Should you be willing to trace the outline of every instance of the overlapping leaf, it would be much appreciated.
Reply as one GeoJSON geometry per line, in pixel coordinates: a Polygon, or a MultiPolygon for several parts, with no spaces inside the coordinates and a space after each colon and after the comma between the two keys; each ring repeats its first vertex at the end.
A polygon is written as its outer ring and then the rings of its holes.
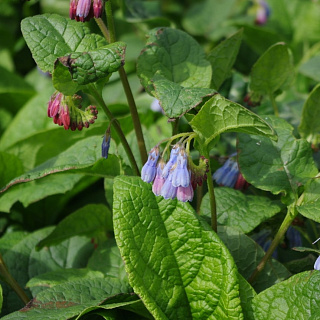
{"type": "Polygon", "coordinates": [[[25,18],[21,23],[21,27],[23,35],[32,53],[34,59],[39,67],[44,71],[48,71],[52,73],[54,68],[54,63],[58,57],[62,57],[73,52],[84,52],[96,49],[103,46],[107,45],[105,39],[99,35],[91,33],[89,28],[82,24],[63,17],[56,14],[46,14],[25,18]]]}
{"type": "Polygon", "coordinates": [[[282,192],[297,193],[298,187],[304,184],[318,173],[312,155],[312,151],[308,142],[303,139],[297,140],[292,134],[293,129],[285,120],[270,116],[264,118],[277,130],[278,139],[277,143],[265,137],[260,137],[249,135],[239,135],[238,152],[239,150],[239,164],[243,175],[248,182],[260,189],[270,191],[275,194],[282,192]]]}
{"type": "Polygon", "coordinates": [[[188,204],[180,203],[174,200],[169,201],[155,196],[151,191],[151,186],[145,183],[139,178],[117,177],[114,186],[114,224],[116,239],[128,273],[129,281],[148,309],[156,319],[174,319],[178,318],[191,319],[239,319],[243,318],[240,303],[236,269],[228,252],[217,236],[205,223],[201,222],[188,204]]]}
{"type": "Polygon", "coordinates": [[[259,294],[253,299],[254,319],[277,319],[281,320],[288,319],[318,319],[320,316],[320,271],[307,271],[293,276],[289,279],[281,283],[275,285],[259,294]]]}
{"type": "MultiPolygon", "coordinates": [[[[245,233],[250,232],[262,222],[273,216],[281,210],[281,205],[279,203],[271,201],[269,198],[249,195],[245,195],[240,191],[229,188],[220,187],[215,189],[215,195],[216,199],[218,223],[225,226],[229,226],[237,229],[245,233]]],[[[210,203],[208,194],[206,194],[203,199],[201,205],[201,214],[210,217],[211,215],[210,203]]]]}
{"type": "Polygon", "coordinates": [[[261,118],[247,109],[238,104],[226,99],[220,95],[217,94],[207,101],[198,114],[194,117],[190,123],[194,131],[200,135],[204,139],[206,146],[212,140],[224,132],[240,132],[267,136],[275,138],[274,132],[270,125],[261,118]]]}

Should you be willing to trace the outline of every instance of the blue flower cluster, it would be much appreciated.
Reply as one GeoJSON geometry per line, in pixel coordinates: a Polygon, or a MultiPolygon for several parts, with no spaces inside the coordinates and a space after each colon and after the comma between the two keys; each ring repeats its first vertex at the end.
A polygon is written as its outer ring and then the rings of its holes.
{"type": "Polygon", "coordinates": [[[177,143],[173,147],[170,154],[170,157],[167,163],[160,157],[160,151],[158,146],[154,147],[149,153],[148,159],[142,169],[141,174],[142,180],[148,183],[153,182],[152,190],[155,195],[162,196],[166,199],[172,199],[176,198],[180,201],[184,202],[193,200],[194,192],[194,187],[198,184],[205,178],[205,174],[207,170],[207,161],[203,161],[205,165],[201,166],[202,170],[192,170],[192,168],[197,168],[188,156],[187,152],[182,144],[177,143]]]}
{"type": "Polygon", "coordinates": [[[249,185],[244,178],[241,173],[240,173],[238,164],[235,158],[237,154],[233,153],[228,159],[213,175],[212,177],[216,182],[218,185],[233,188],[240,190],[246,189],[249,185]]]}

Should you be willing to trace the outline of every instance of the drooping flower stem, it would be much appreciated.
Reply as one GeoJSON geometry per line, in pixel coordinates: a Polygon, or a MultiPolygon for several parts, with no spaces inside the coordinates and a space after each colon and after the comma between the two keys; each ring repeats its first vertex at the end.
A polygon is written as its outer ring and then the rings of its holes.
{"type": "Polygon", "coordinates": [[[128,157],[133,170],[134,170],[135,174],[139,176],[140,174],[137,164],[131,149],[129,145],[121,128],[119,123],[107,106],[103,99],[96,89],[95,85],[90,85],[91,92],[90,90],[90,92],[96,101],[102,108],[106,114],[109,120],[117,133],[122,144],[128,157]]]}
{"type": "Polygon", "coordinates": [[[8,284],[16,293],[23,302],[25,304],[27,304],[30,300],[30,299],[26,294],[19,284],[17,282],[12,276],[9,272],[7,267],[3,259],[1,253],[0,256],[0,272],[1,280],[2,280],[8,284]]]}
{"type": "MultiPolygon", "coordinates": [[[[131,89],[130,85],[128,81],[126,73],[123,67],[121,66],[118,71],[126,96],[135,130],[139,150],[142,163],[146,162],[148,157],[147,153],[144,139],[140,120],[134,98],[131,89]]],[[[109,43],[112,43],[116,41],[114,22],[111,5],[111,1],[106,1],[105,6],[107,21],[108,28],[106,27],[101,19],[97,21],[99,27],[109,43]]]]}
{"type": "MultiPolygon", "coordinates": [[[[209,164],[208,168],[207,177],[207,182],[209,198],[210,205],[211,211],[211,226],[214,231],[217,232],[217,220],[216,203],[214,191],[214,186],[213,182],[211,169],[209,164]]],[[[209,153],[208,150],[204,156],[208,159],[210,159],[209,157],[209,153]]]]}
{"type": "Polygon", "coordinates": [[[302,201],[304,195],[303,193],[297,202],[298,203],[293,205],[288,207],[287,213],[281,225],[270,246],[266,253],[248,280],[249,283],[252,283],[264,268],[266,264],[281,241],[282,241],[283,237],[298,213],[296,207],[297,204],[299,205],[302,201]]]}

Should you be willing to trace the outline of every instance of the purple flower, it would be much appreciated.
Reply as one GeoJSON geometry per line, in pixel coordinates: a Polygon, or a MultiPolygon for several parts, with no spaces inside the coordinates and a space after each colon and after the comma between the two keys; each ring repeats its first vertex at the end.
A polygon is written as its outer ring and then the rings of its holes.
{"type": "Polygon", "coordinates": [[[152,190],[155,195],[158,196],[161,194],[161,190],[165,182],[165,178],[163,178],[162,173],[162,171],[165,165],[165,163],[161,158],[158,163],[157,168],[156,175],[153,183],[152,190]]]}
{"type": "Polygon", "coordinates": [[[179,186],[177,189],[177,199],[180,201],[185,202],[190,201],[190,203],[193,199],[194,193],[193,188],[191,182],[188,187],[183,187],[179,186]]]}
{"type": "Polygon", "coordinates": [[[104,136],[103,135],[102,148],[102,158],[103,156],[106,160],[108,157],[108,152],[109,150],[111,137],[110,132],[107,132],[109,130],[107,130],[104,136]]]}
{"type": "Polygon", "coordinates": [[[177,161],[174,170],[173,168],[172,179],[172,185],[175,187],[188,187],[190,184],[190,173],[187,167],[188,161],[186,153],[184,149],[180,149],[180,151],[177,157],[177,161]]]}
{"type": "Polygon", "coordinates": [[[161,196],[163,196],[165,200],[166,199],[172,199],[176,198],[178,188],[173,186],[172,183],[172,172],[170,172],[161,190],[161,196]]]}
{"type": "Polygon", "coordinates": [[[141,171],[141,176],[142,180],[148,183],[152,182],[154,180],[156,173],[157,169],[156,171],[157,162],[159,157],[159,148],[160,147],[156,146],[149,152],[148,160],[147,161],[143,167],[141,171]]]}
{"type": "Polygon", "coordinates": [[[87,18],[89,14],[91,6],[91,0],[78,0],[78,2],[76,12],[76,17],[79,17],[79,20],[82,22],[86,21],[87,18]]]}
{"type": "Polygon", "coordinates": [[[172,167],[175,163],[177,159],[178,154],[180,149],[180,145],[179,144],[175,144],[177,145],[174,145],[171,151],[169,160],[165,166],[162,172],[163,177],[166,178],[167,178],[172,167]]]}
{"type": "Polygon", "coordinates": [[[320,255],[315,262],[314,267],[315,270],[320,270],[320,255]]]}
{"type": "Polygon", "coordinates": [[[104,1],[102,0],[93,0],[93,13],[95,18],[100,18],[102,15],[104,7],[104,1]]]}
{"type": "Polygon", "coordinates": [[[271,12],[270,8],[267,2],[263,0],[259,0],[258,8],[257,9],[256,13],[255,24],[260,25],[265,25],[271,12]]]}
{"type": "Polygon", "coordinates": [[[239,174],[239,170],[238,165],[236,161],[232,159],[232,155],[224,164],[224,165],[217,170],[213,175],[213,179],[220,185],[233,188],[237,180],[239,174]]]}

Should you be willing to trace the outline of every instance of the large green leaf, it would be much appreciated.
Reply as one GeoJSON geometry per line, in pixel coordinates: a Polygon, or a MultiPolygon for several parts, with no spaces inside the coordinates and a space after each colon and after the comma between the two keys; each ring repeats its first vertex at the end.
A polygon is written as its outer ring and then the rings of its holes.
{"type": "Polygon", "coordinates": [[[251,71],[251,75],[250,90],[256,94],[263,95],[268,95],[272,94],[292,81],[293,78],[294,68],[292,61],[291,54],[287,46],[283,43],[279,43],[270,47],[259,59],[254,65],[251,71]]]}
{"type": "MultiPolygon", "coordinates": [[[[116,71],[124,64],[124,56],[126,45],[122,42],[116,42],[97,49],[84,52],[75,52],[63,57],[59,58],[59,61],[64,65],[65,71],[69,71],[73,81],[80,85],[83,85],[94,82],[102,78],[104,78],[116,71]]],[[[66,80],[65,73],[61,74],[61,64],[56,63],[53,75],[55,82],[53,83],[59,83],[60,87],[62,80],[66,80]]],[[[70,82],[65,83],[70,91],[70,82]]],[[[74,92],[78,88],[72,88],[74,92]]]]}
{"type": "Polygon", "coordinates": [[[11,180],[15,177],[20,175],[24,172],[21,160],[16,156],[8,153],[2,152],[0,152],[0,169],[1,167],[0,176],[0,188],[3,187],[11,180]]]}
{"type": "Polygon", "coordinates": [[[318,120],[320,115],[320,85],[317,85],[312,91],[309,95],[305,103],[303,108],[301,122],[299,127],[299,131],[302,137],[306,138],[310,142],[317,142],[313,139],[318,136],[319,136],[320,132],[320,125],[318,120]]]}
{"type": "Polygon", "coordinates": [[[212,66],[212,87],[218,90],[226,78],[229,77],[232,68],[235,61],[241,44],[242,36],[243,31],[241,30],[236,33],[230,37],[223,41],[210,52],[207,58],[210,62],[212,66]]]}
{"type": "Polygon", "coordinates": [[[40,249],[45,246],[49,246],[57,244],[67,239],[77,235],[83,235],[93,237],[105,232],[113,230],[112,225],[112,219],[110,210],[105,205],[99,204],[89,204],[72,213],[60,222],[52,232],[52,233],[38,243],[37,248],[40,249]]]}
{"type": "Polygon", "coordinates": [[[239,132],[269,136],[274,138],[274,132],[270,125],[261,118],[247,109],[236,103],[226,99],[222,96],[217,94],[207,101],[196,116],[190,122],[190,123],[194,131],[202,137],[207,145],[215,138],[224,132],[239,132]]]}
{"type": "Polygon", "coordinates": [[[57,58],[64,56],[73,52],[86,52],[107,45],[105,39],[99,35],[91,33],[89,28],[83,24],[71,20],[55,14],[45,14],[26,18],[21,23],[21,27],[23,35],[27,43],[38,66],[44,71],[48,71],[52,73],[54,68],[54,63],[57,58]]]}
{"type": "Polygon", "coordinates": [[[240,275],[242,274],[238,274],[239,284],[241,303],[244,315],[244,319],[249,320],[254,319],[253,316],[253,311],[252,302],[253,298],[257,295],[255,291],[251,285],[240,275]]]}
{"type": "Polygon", "coordinates": [[[153,79],[154,93],[155,97],[159,100],[160,105],[164,112],[167,117],[172,118],[180,117],[193,108],[200,104],[205,97],[209,97],[215,94],[214,90],[207,88],[186,88],[165,78],[165,77],[159,75],[155,75],[153,79]]]}
{"type": "Polygon", "coordinates": [[[203,223],[188,204],[156,197],[151,191],[151,185],[143,182],[140,178],[120,176],[115,179],[114,188],[114,225],[116,239],[128,273],[129,281],[155,319],[243,319],[240,303],[237,276],[237,271],[230,255],[220,240],[207,224],[203,223]]]}
{"type": "Polygon", "coordinates": [[[61,172],[80,173],[85,173],[94,174],[103,177],[113,176],[119,174],[120,170],[120,166],[116,156],[109,155],[108,159],[101,158],[101,144],[102,138],[98,136],[94,136],[79,141],[56,157],[49,160],[25,174],[16,178],[7,184],[6,187],[1,190],[3,192],[12,186],[19,183],[31,181],[42,178],[48,175],[61,172]],[[78,151],[82,149],[82,153],[78,151]]]}
{"type": "Polygon", "coordinates": [[[209,62],[205,58],[205,53],[201,47],[191,36],[180,30],[168,28],[158,28],[150,31],[148,35],[148,41],[146,47],[142,50],[137,62],[137,73],[143,85],[150,94],[154,89],[152,83],[153,76],[157,73],[169,80],[182,86],[188,88],[208,88],[210,85],[212,70],[209,62]]]}
{"type": "MultiPolygon", "coordinates": [[[[99,304],[103,303],[108,304],[107,300],[110,299],[117,300],[114,298],[116,294],[131,293],[131,288],[126,283],[114,278],[104,279],[99,277],[94,279],[81,279],[60,284],[41,292],[26,306],[21,310],[2,318],[6,320],[11,319],[19,320],[27,318],[37,320],[49,319],[62,320],[66,320],[78,315],[84,311],[90,311],[92,306],[95,310],[99,304]]],[[[121,301],[125,295],[121,296],[120,294],[118,303],[115,301],[109,305],[109,308],[116,308],[122,305],[121,301]]],[[[108,308],[106,304],[104,308],[108,308]]]]}
{"type": "Polygon", "coordinates": [[[320,271],[307,271],[293,276],[289,279],[281,283],[275,285],[260,293],[253,299],[254,319],[266,320],[271,319],[283,320],[288,319],[320,319],[320,271]]]}
{"type": "MultiPolygon", "coordinates": [[[[218,227],[218,234],[228,248],[233,257],[239,272],[245,279],[249,279],[255,269],[265,254],[264,250],[253,240],[241,232],[231,227],[218,227]]],[[[251,284],[256,291],[260,292],[281,281],[282,281],[290,276],[290,272],[280,263],[274,259],[269,260],[264,268],[253,283],[251,284]]]]}
{"type": "Polygon", "coordinates": [[[296,194],[299,186],[304,184],[318,173],[312,155],[312,151],[309,144],[306,140],[302,139],[296,140],[292,133],[293,127],[284,120],[273,116],[264,117],[273,127],[277,131],[278,139],[277,143],[265,137],[259,137],[251,135],[239,135],[238,152],[239,150],[239,164],[242,174],[249,183],[260,189],[270,191],[275,194],[282,192],[287,192],[296,194]]]}
{"type": "Polygon", "coordinates": [[[305,186],[305,190],[302,205],[298,206],[297,207],[298,212],[304,216],[317,222],[320,222],[320,181],[318,178],[312,180],[305,186]]]}
{"type": "MultiPolygon", "coordinates": [[[[217,209],[218,223],[225,226],[229,226],[237,229],[245,233],[250,232],[262,222],[270,218],[281,211],[281,206],[279,203],[272,201],[268,198],[259,196],[246,195],[239,191],[231,188],[221,187],[215,189],[215,193],[217,209]]],[[[209,194],[207,193],[202,200],[201,205],[201,214],[210,218],[211,214],[209,194]]]]}

